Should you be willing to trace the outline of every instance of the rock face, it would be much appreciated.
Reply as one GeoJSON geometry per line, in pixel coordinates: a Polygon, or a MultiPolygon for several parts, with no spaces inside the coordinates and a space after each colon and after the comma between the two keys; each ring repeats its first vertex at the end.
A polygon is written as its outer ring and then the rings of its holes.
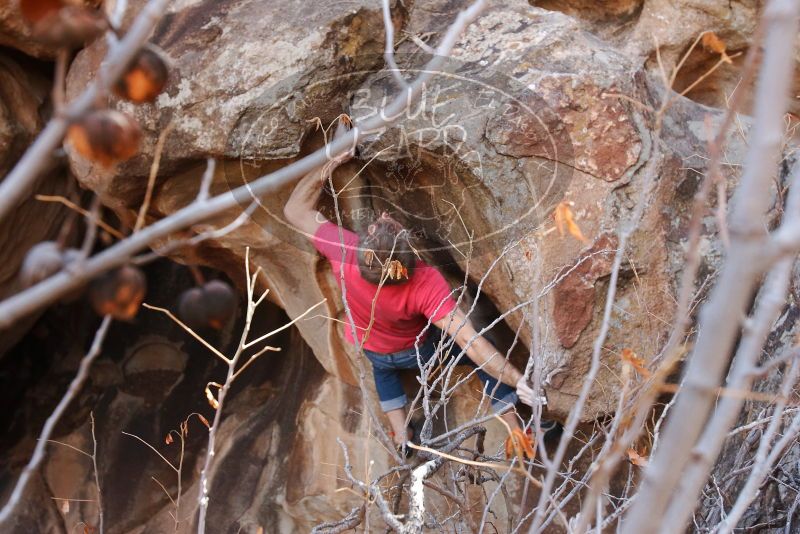
{"type": "MultiPolygon", "coordinates": [[[[137,205],[143,192],[141,181],[134,179],[148,174],[158,134],[172,122],[174,128],[166,141],[161,165],[165,174],[183,170],[194,161],[208,156],[261,161],[296,156],[316,117],[327,125],[346,105],[348,90],[357,87],[364,75],[359,72],[376,66],[383,46],[381,6],[365,0],[337,2],[330,5],[302,6],[295,1],[266,2],[254,0],[244,1],[174,3],[155,31],[152,42],[161,47],[170,64],[170,85],[153,105],[137,107],[117,102],[118,107],[134,114],[148,134],[141,155],[124,166],[124,179],[74,159],[73,168],[85,184],[103,192],[111,203],[127,196],[127,205],[137,205]]],[[[81,90],[105,53],[105,42],[98,42],[81,52],[69,70],[67,91],[70,96],[81,90]]],[[[130,2],[128,22],[145,2],[130,2]]]]}
{"type": "MultiPolygon", "coordinates": [[[[641,166],[652,151],[651,119],[617,93],[652,104],[658,96],[657,86],[635,62],[588,33],[572,18],[519,3],[490,7],[456,46],[448,74],[436,78],[412,114],[359,148],[361,161],[339,169],[336,179],[345,183],[366,160],[374,159],[341,199],[346,225],[358,228],[360,215],[388,207],[429,240],[434,259],[457,280],[467,268],[475,282],[486,277],[483,290],[497,310],[519,309],[504,319],[513,332],[520,328],[523,314],[520,305],[543,293],[543,327],[555,319],[556,327],[537,350],[553,385],[551,409],[556,416],[567,413],[585,368],[602,298],[602,269],[592,269],[579,293],[564,290],[577,274],[560,281],[557,275],[599,248],[628,213],[642,186],[641,166]],[[583,232],[594,246],[552,232],[552,210],[558,202],[570,202],[583,232]],[[456,214],[474,234],[475,254],[468,266],[446,242],[464,245],[466,234],[456,214]],[[585,312],[570,330],[560,318],[576,306],[585,312]],[[533,269],[540,268],[544,282],[538,281],[533,269]]],[[[309,14],[313,37],[291,17],[279,20],[280,32],[270,32],[267,40],[245,21],[264,5],[253,1],[228,9],[197,5],[169,15],[154,37],[172,60],[174,74],[166,94],[154,104],[134,111],[149,133],[147,147],[154,145],[159,128],[175,119],[162,162],[161,182],[154,201],[154,215],[169,214],[193,199],[202,167],[198,157],[224,157],[213,186],[220,189],[248,181],[321,143],[312,116],[327,121],[346,111],[358,118],[373,112],[393,87],[386,75],[351,75],[356,65],[370,67],[382,38],[366,29],[380,28],[379,13],[360,5],[309,14]],[[285,51],[263,58],[279,42],[294,42],[293,55],[285,51]],[[283,113],[279,128],[265,129],[265,117],[283,113]],[[259,143],[251,143],[243,131],[260,131],[259,143]],[[311,92],[338,98],[311,99],[311,92]],[[277,100],[286,106],[267,111],[277,100]]],[[[327,317],[343,317],[338,291],[325,263],[312,253],[305,239],[286,226],[279,214],[289,190],[264,200],[254,223],[199,249],[193,258],[237,274],[246,244],[264,272],[273,297],[292,317],[326,297],[327,317]]],[[[662,211],[670,202],[674,184],[684,177],[681,160],[691,152],[669,152],[657,170],[659,191],[646,215],[649,240],[631,253],[630,265],[645,275],[622,289],[620,314],[637,317],[644,294],[651,314],[669,318],[671,304],[660,288],[669,285],[665,236],[671,223],[662,211]]],[[[105,174],[73,156],[73,168],[84,185],[98,191],[125,218],[143,193],[151,150],[146,148],[142,158],[105,174]]],[[[342,341],[340,326],[320,318],[300,325],[300,330],[327,372],[355,385],[354,355],[342,341]]],[[[643,326],[616,316],[610,345],[646,353],[663,330],[659,323],[643,326]]],[[[416,32],[437,31],[458,9],[448,3],[443,9],[409,13],[408,26],[416,32]]],[[[102,42],[81,53],[69,73],[70,91],[78,90],[95,67],[102,42]]],[[[686,116],[675,135],[683,138],[680,149],[702,151],[702,128],[685,130],[686,116]]],[[[411,73],[425,60],[406,42],[397,53],[411,73]]],[[[613,388],[595,398],[587,420],[612,408],[613,388]]],[[[701,124],[708,109],[687,104],[688,124],[701,124]]],[[[529,346],[530,328],[521,328],[519,337],[529,346]]],[[[598,382],[612,383],[611,371],[598,382]]]]}
{"type": "MultiPolygon", "coordinates": [[[[658,106],[664,90],[654,68],[652,35],[661,35],[667,69],[677,61],[706,21],[735,50],[743,49],[755,18],[756,3],[732,2],[728,10],[693,1],[691,23],[661,29],[658,22],[686,9],[684,3],[666,1],[536,2],[493,2],[459,41],[450,60],[426,88],[421,99],[396,124],[364,141],[355,159],[337,170],[334,177],[343,224],[358,231],[378,212],[387,209],[421,237],[423,254],[459,286],[467,273],[469,300],[477,299],[476,323],[486,324],[503,317],[487,335],[503,350],[518,342],[511,359],[522,367],[533,352],[544,375],[549,418],[565,418],[582,386],[601,319],[620,224],[630,219],[640,195],[648,202],[628,247],[600,371],[583,416],[588,422],[615,409],[621,349],[630,349],[646,360],[661,346],[672,316],[674,279],[680,264],[689,201],[705,164],[706,120],[717,121],[722,111],[679,97],[664,118],[660,139],[649,106],[658,106]],[[552,212],[559,205],[571,211],[586,241],[557,231],[552,212]],[[542,335],[535,347],[532,322],[537,321],[542,335]]],[[[97,169],[70,151],[70,167],[83,187],[95,191],[123,222],[131,223],[144,195],[158,136],[170,126],[149,216],[165,217],[195,199],[207,156],[219,159],[211,190],[218,193],[276,169],[322,144],[322,130],[342,112],[360,119],[376,111],[397,86],[382,68],[383,26],[379,3],[359,0],[327,3],[220,0],[174,2],[152,38],[171,62],[169,87],[154,104],[137,107],[112,99],[112,106],[134,115],[146,131],[142,155],[112,170],[97,169]]],[[[265,331],[325,299],[323,306],[282,340],[286,353],[252,370],[253,377],[232,399],[219,437],[218,466],[209,515],[210,532],[307,531],[317,523],[344,517],[360,501],[339,488],[341,456],[335,437],[342,438],[354,456],[374,459],[376,471],[389,464],[371,435],[363,403],[378,404],[358,388],[359,357],[343,340],[344,310],[334,276],[301,235],[283,220],[282,209],[291,187],[263,199],[252,221],[223,237],[173,255],[179,261],[213,266],[241,283],[245,250],[262,271],[273,305],[259,327],[265,331]]],[[[112,344],[96,367],[92,390],[59,439],[86,450],[88,410],[104,422],[102,481],[131,480],[130,484],[103,482],[109,532],[174,532],[170,503],[148,477],[172,481],[175,474],[144,446],[119,433],[130,430],[158,444],[187,413],[206,410],[201,389],[219,373],[200,348],[150,316],[128,333],[134,342],[112,344]]],[[[438,0],[394,5],[396,28],[433,44],[466,1],[438,0]]],[[[91,469],[60,450],[51,454],[38,495],[93,499],[91,469]]],[[[68,73],[68,94],[74,97],[95,73],[106,44],[101,40],[78,54],[68,73]]],[[[192,426],[184,485],[187,515],[193,511],[203,430],[192,426]]],[[[396,55],[407,76],[414,76],[427,59],[413,39],[402,39],[396,55]]],[[[447,422],[453,426],[470,419],[478,403],[464,386],[456,395],[447,422]]],[[[0,148],[16,138],[5,125],[29,124],[9,105],[0,118],[0,148]]],[[[91,503],[67,518],[49,507],[47,525],[95,517],[91,503]]],[[[181,284],[164,283],[159,294],[167,308],[181,284]]],[[[720,106],[718,88],[696,101],[720,106]]],[[[14,468],[33,445],[16,444],[14,468]]],[[[490,421],[489,446],[498,444],[501,430],[490,421]]],[[[334,219],[333,200],[326,195],[320,209],[334,219]]],[[[25,513],[19,523],[33,529],[35,514],[25,513]]],[[[227,221],[239,213],[230,213],[195,230],[227,221]]],[[[733,142],[728,157],[735,162],[741,148],[733,142]]],[[[134,0],[128,13],[137,12],[143,1],[134,0]]],[[[14,75],[0,89],[17,87],[14,75]]],[[[514,510],[497,509],[500,518],[514,510]]]]}
{"type": "MultiPolygon", "coordinates": [[[[681,224],[681,199],[676,192],[690,173],[703,170],[703,160],[689,157],[704,150],[704,119],[719,112],[682,99],[667,116],[652,184],[644,174],[644,164],[654,153],[653,117],[630,101],[656,105],[663,91],[638,58],[588,32],[584,22],[520,2],[492,4],[459,41],[451,60],[425,91],[421,102],[395,124],[359,147],[358,159],[336,170],[335,183],[349,188],[339,199],[345,226],[362,229],[367,215],[387,208],[426,239],[425,253],[458,285],[466,271],[474,284],[482,280],[480,303],[487,322],[504,313],[502,325],[490,333],[499,347],[509,346],[513,333],[540,358],[552,418],[565,417],[581,387],[601,317],[618,228],[646,188],[648,205],[628,252],[601,371],[584,415],[587,421],[613,410],[617,391],[618,353],[626,347],[646,358],[659,347],[671,317],[672,257],[681,246],[674,229],[681,224]],[[551,215],[558,203],[568,203],[587,242],[558,234],[551,215]],[[541,346],[531,347],[531,303],[539,298],[541,346]],[[369,161],[365,171],[352,178],[369,161]]],[[[299,9],[291,1],[277,6],[254,1],[174,6],[154,36],[172,63],[169,90],[152,105],[135,108],[115,101],[115,107],[134,113],[147,130],[143,156],[107,173],[72,155],[72,168],[84,186],[98,191],[125,221],[139,204],[158,133],[172,120],[151,215],[166,216],[194,199],[206,156],[221,159],[212,188],[218,191],[253,179],[320,145],[322,138],[313,119],[318,117],[325,126],[342,111],[360,119],[375,111],[394,89],[391,77],[378,72],[383,39],[380,13],[373,4],[357,2],[299,9]],[[272,23],[252,25],[254,16],[272,23]]],[[[232,233],[179,256],[183,261],[206,263],[240,278],[245,246],[262,270],[273,301],[294,318],[314,303],[327,299],[318,317],[298,323],[299,332],[323,370],[315,395],[308,397],[299,422],[305,433],[324,431],[355,442],[365,423],[351,414],[360,403],[357,357],[343,341],[341,324],[326,318],[345,319],[339,293],[328,265],[312,252],[305,238],[286,225],[280,214],[289,189],[265,199],[254,220],[232,233]]],[[[335,441],[309,440],[292,454],[292,477],[305,483],[281,497],[263,497],[282,509],[282,522],[329,518],[314,495],[330,497],[336,485],[323,480],[322,460],[338,463],[335,441]]],[[[442,30],[457,12],[458,3],[444,2],[400,10],[397,24],[420,36],[442,30]]],[[[95,69],[104,45],[100,42],[80,54],[69,72],[69,93],[77,92],[95,69]]],[[[398,60],[411,76],[426,59],[409,40],[397,48],[398,60]]],[[[223,442],[232,445],[253,423],[231,417],[223,442]]],[[[514,352],[514,362],[524,367],[528,350],[514,352]]],[[[263,454],[272,444],[266,437],[257,449],[263,454]]],[[[329,197],[321,209],[334,218],[329,197]]],[[[251,476],[268,478],[269,466],[251,476]]],[[[620,14],[638,9],[620,5],[620,14]]],[[[470,411],[453,414],[457,421],[470,411]]]]}

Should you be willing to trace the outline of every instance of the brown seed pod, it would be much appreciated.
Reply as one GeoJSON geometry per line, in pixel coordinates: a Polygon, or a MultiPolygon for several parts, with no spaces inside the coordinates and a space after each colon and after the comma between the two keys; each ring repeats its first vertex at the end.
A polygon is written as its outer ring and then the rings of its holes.
{"type": "Polygon", "coordinates": [[[220,280],[212,280],[203,286],[205,304],[207,312],[207,319],[208,325],[215,329],[219,330],[223,328],[235,311],[237,303],[237,298],[231,286],[220,280]]]}
{"type": "Polygon", "coordinates": [[[237,301],[236,294],[230,285],[220,280],[213,280],[200,287],[193,288],[186,291],[181,295],[178,306],[179,315],[184,322],[193,329],[210,328],[218,330],[222,329],[235,312],[237,301]]]}
{"type": "Polygon", "coordinates": [[[207,323],[207,316],[203,304],[203,299],[204,295],[201,288],[197,287],[184,291],[180,296],[178,304],[178,313],[181,319],[191,328],[196,330],[205,327],[207,323]]]}
{"type": "Polygon", "coordinates": [[[89,295],[91,303],[96,312],[101,315],[111,315],[114,319],[125,320],[130,320],[134,318],[145,296],[147,287],[146,278],[141,270],[132,266],[124,266],[111,271],[92,281],[89,291],[89,295]]]}
{"type": "Polygon", "coordinates": [[[34,21],[31,25],[31,32],[34,38],[49,45],[71,48],[79,48],[91,42],[104,33],[108,27],[107,20],[100,11],[81,6],[71,5],[66,5],[57,10],[52,8],[35,10],[29,10],[30,15],[34,21]]]}
{"type": "Polygon", "coordinates": [[[163,91],[168,79],[168,70],[166,64],[156,51],[148,48],[143,48],[138,53],[114,87],[114,92],[117,96],[138,104],[154,101],[157,96],[163,91]]]}
{"type": "Polygon", "coordinates": [[[69,128],[67,138],[75,150],[87,158],[104,166],[109,167],[117,162],[126,160],[137,154],[141,137],[141,131],[137,122],[129,116],[121,112],[110,110],[98,110],[90,113],[69,128]]]}
{"type": "Polygon", "coordinates": [[[64,264],[64,258],[62,250],[56,242],[50,241],[45,241],[35,245],[29,250],[24,259],[20,269],[19,275],[21,283],[26,287],[32,286],[51,276],[61,270],[64,264]]]}

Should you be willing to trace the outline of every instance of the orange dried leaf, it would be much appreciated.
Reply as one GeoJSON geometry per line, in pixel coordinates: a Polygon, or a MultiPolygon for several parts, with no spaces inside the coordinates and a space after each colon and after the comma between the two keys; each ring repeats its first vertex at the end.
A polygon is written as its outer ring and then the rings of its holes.
{"type": "Polygon", "coordinates": [[[206,386],[205,391],[206,396],[208,401],[211,406],[215,410],[219,408],[219,404],[217,400],[212,393],[209,386],[214,385],[220,388],[219,384],[212,382],[206,386]]]}
{"type": "Polygon", "coordinates": [[[197,415],[200,420],[206,427],[210,429],[210,425],[208,420],[202,415],[201,414],[197,414],[197,415]]]}
{"type": "Polygon", "coordinates": [[[535,451],[533,445],[533,441],[532,437],[525,434],[521,430],[517,432],[519,432],[520,444],[523,450],[525,457],[532,460],[535,456],[535,451]]]}
{"type": "Polygon", "coordinates": [[[640,467],[646,467],[648,462],[647,458],[641,455],[633,448],[629,448],[626,452],[627,452],[628,460],[633,464],[640,467]]]}
{"type": "Polygon", "coordinates": [[[531,437],[525,434],[522,430],[517,428],[513,430],[511,434],[505,441],[505,450],[506,458],[510,459],[516,456],[522,461],[524,458],[531,459],[535,458],[535,451],[533,445],[533,441],[531,437]]]}
{"type": "Polygon", "coordinates": [[[706,32],[702,37],[702,45],[707,49],[713,52],[720,54],[723,61],[727,63],[732,63],[732,61],[726,52],[726,43],[713,32],[706,32]]]}
{"type": "Polygon", "coordinates": [[[629,364],[640,374],[645,377],[649,377],[651,373],[647,367],[644,359],[636,355],[631,349],[626,348],[621,351],[620,356],[623,362],[629,364]]]}
{"type": "Polygon", "coordinates": [[[172,444],[173,443],[173,439],[171,433],[172,432],[168,433],[165,439],[165,443],[168,445],[172,444]]]}
{"type": "Polygon", "coordinates": [[[561,202],[556,206],[554,214],[555,222],[560,235],[563,237],[565,234],[565,230],[575,238],[584,243],[588,242],[576,222],[569,203],[567,202],[561,202]]]}

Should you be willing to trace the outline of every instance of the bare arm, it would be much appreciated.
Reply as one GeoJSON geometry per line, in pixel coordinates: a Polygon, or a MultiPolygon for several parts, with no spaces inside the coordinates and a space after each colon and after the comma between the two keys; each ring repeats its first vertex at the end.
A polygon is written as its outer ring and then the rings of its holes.
{"type": "Polygon", "coordinates": [[[328,220],[315,208],[320,197],[324,181],[327,176],[321,168],[307,174],[298,182],[284,207],[284,215],[287,221],[300,231],[313,236],[321,224],[328,220]]]}
{"type": "Polygon", "coordinates": [[[475,338],[466,350],[466,355],[486,372],[498,380],[511,386],[517,388],[523,376],[491,343],[481,336],[477,336],[477,333],[471,323],[460,309],[456,308],[453,313],[433,323],[454,338],[458,346],[465,347],[474,338],[475,338]]]}
{"type": "MultiPolygon", "coordinates": [[[[349,160],[354,152],[350,151],[330,160],[320,168],[308,173],[298,182],[284,207],[284,215],[289,223],[299,230],[310,236],[314,236],[317,230],[327,219],[316,208],[325,182],[339,165],[349,160]]],[[[347,127],[340,120],[334,137],[341,136],[347,131],[347,127]]]]}

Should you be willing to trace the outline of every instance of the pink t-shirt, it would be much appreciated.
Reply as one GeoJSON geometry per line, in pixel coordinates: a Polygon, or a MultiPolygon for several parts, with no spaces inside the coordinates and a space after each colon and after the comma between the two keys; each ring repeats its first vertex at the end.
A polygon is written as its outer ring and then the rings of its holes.
{"type": "MultiPolygon", "coordinates": [[[[451,296],[451,288],[440,272],[418,259],[413,273],[407,282],[395,285],[386,284],[381,288],[374,306],[374,321],[366,341],[362,346],[370,351],[387,354],[413,347],[418,336],[430,319],[431,324],[455,310],[456,302],[451,296]]],[[[358,236],[353,232],[342,228],[345,255],[342,263],[342,241],[339,234],[339,227],[328,220],[320,226],[313,238],[314,247],[331,262],[337,283],[341,285],[341,273],[343,267],[348,303],[352,313],[359,342],[363,342],[364,335],[369,323],[373,303],[378,287],[361,277],[357,261],[358,236]]],[[[344,328],[346,340],[354,344],[351,325],[347,324],[344,328]]]]}

